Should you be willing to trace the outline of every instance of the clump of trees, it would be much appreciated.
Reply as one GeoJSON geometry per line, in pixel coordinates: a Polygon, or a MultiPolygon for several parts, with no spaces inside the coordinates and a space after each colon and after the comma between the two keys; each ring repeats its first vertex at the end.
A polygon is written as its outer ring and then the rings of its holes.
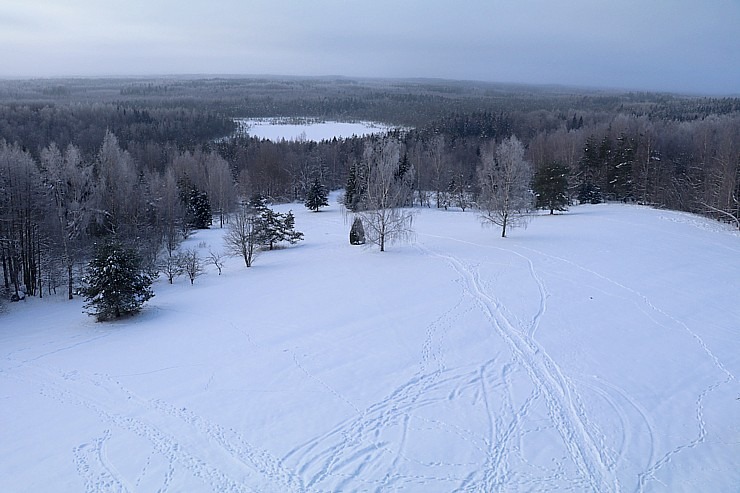
{"type": "Polygon", "coordinates": [[[357,213],[361,219],[366,240],[378,246],[381,252],[385,251],[386,244],[409,239],[412,235],[413,214],[407,207],[412,204],[414,175],[413,167],[403,153],[402,145],[398,140],[391,138],[380,138],[367,143],[360,166],[356,166],[356,172],[350,175],[345,202],[346,206],[357,213]]]}
{"type": "Polygon", "coordinates": [[[284,213],[277,212],[268,207],[266,198],[260,195],[255,195],[248,204],[244,204],[234,215],[228,226],[224,240],[229,253],[243,258],[247,267],[251,267],[257,255],[262,248],[273,250],[278,243],[285,242],[294,244],[303,239],[303,234],[295,229],[295,219],[292,212],[284,213]]]}
{"type": "Polygon", "coordinates": [[[69,145],[63,150],[52,144],[40,150],[38,158],[22,147],[0,140],[0,262],[2,270],[2,290],[17,297],[54,293],[63,285],[70,300],[82,287],[81,279],[88,261],[94,254],[93,246],[113,239],[135,250],[143,268],[153,273],[159,269],[171,280],[182,273],[182,260],[177,252],[180,242],[196,228],[209,227],[212,217],[210,203],[216,203],[220,214],[232,211],[236,195],[236,186],[227,162],[214,152],[174,153],[169,166],[161,172],[146,169],[127,151],[123,149],[117,137],[109,131],[94,154],[86,156],[77,146],[69,145]]]}

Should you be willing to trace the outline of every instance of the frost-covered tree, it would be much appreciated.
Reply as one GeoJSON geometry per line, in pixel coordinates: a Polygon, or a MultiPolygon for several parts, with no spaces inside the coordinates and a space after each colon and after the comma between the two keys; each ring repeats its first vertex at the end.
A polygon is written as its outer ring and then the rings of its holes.
{"type": "Polygon", "coordinates": [[[236,184],[230,169],[228,162],[216,153],[212,152],[205,158],[205,167],[207,172],[208,186],[207,196],[208,196],[215,213],[218,215],[220,227],[223,228],[224,222],[226,215],[232,211],[236,202],[236,184]]]}
{"type": "Polygon", "coordinates": [[[329,206],[327,191],[317,176],[313,181],[307,193],[305,201],[305,205],[310,211],[318,212],[321,207],[329,206]]]}
{"type": "Polygon", "coordinates": [[[141,261],[135,250],[126,247],[116,240],[109,240],[97,248],[94,257],[88,265],[88,273],[84,280],[83,295],[87,301],[85,308],[87,313],[96,317],[97,321],[103,321],[131,314],[137,313],[145,302],[155,295],[150,288],[152,280],[141,268],[141,261]]]}
{"type": "Polygon", "coordinates": [[[525,225],[531,212],[533,199],[530,187],[532,176],[532,166],[524,157],[524,146],[515,136],[511,136],[495,147],[491,145],[481,151],[481,164],[478,172],[480,189],[479,206],[484,224],[494,224],[502,227],[502,237],[506,236],[507,228],[525,225]]]}
{"type": "Polygon", "coordinates": [[[364,159],[369,170],[365,187],[364,208],[359,214],[362,219],[367,239],[380,247],[380,251],[385,251],[385,244],[407,239],[413,235],[412,227],[413,213],[405,207],[412,199],[414,170],[412,165],[401,167],[401,145],[397,140],[386,138],[367,145],[364,154],[364,159]]]}
{"type": "Polygon", "coordinates": [[[91,204],[95,202],[95,194],[92,165],[84,161],[78,149],[70,144],[63,154],[54,143],[41,151],[40,167],[49,205],[48,213],[50,235],[56,245],[56,254],[67,273],[67,294],[69,299],[73,299],[74,286],[73,275],[73,268],[76,262],[83,257],[86,250],[85,245],[86,233],[92,218],[91,204]]]}

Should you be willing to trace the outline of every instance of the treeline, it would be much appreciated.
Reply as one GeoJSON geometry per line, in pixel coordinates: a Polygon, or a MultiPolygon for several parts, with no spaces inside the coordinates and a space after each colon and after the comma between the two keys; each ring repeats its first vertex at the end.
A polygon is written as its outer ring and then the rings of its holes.
{"type": "Polygon", "coordinates": [[[176,147],[192,149],[213,139],[231,134],[236,129],[232,119],[209,110],[178,107],[138,107],[134,105],[117,103],[75,103],[65,104],[36,102],[27,104],[0,104],[0,137],[7,142],[17,142],[37,157],[41,149],[53,143],[62,148],[72,143],[85,154],[92,155],[108,131],[114,133],[125,148],[154,142],[161,145],[170,144],[176,147]]]}
{"type": "Polygon", "coordinates": [[[614,114],[595,112],[566,115],[542,110],[533,112],[456,114],[407,133],[404,138],[409,159],[417,171],[417,191],[422,203],[429,199],[424,192],[432,192],[431,202],[437,207],[443,207],[466,190],[469,197],[477,194],[475,178],[482,148],[490,141],[500,142],[514,134],[526,145],[526,156],[538,170],[558,164],[567,170],[569,195],[572,201],[593,202],[616,200],[704,214],[735,223],[740,215],[740,112],[687,120],[657,120],[647,115],[614,114]]]}
{"type": "Polygon", "coordinates": [[[232,117],[262,117],[297,116],[334,119],[364,119],[419,128],[454,113],[467,114],[475,112],[507,113],[543,111],[569,117],[575,112],[622,114],[648,117],[652,119],[684,121],[734,113],[740,110],[740,98],[700,98],[666,94],[588,90],[554,86],[536,86],[443,80],[352,79],[337,77],[290,77],[274,78],[242,77],[198,78],[172,77],[155,79],[75,79],[0,81],[0,104],[59,106],[71,104],[90,105],[99,103],[139,109],[164,108],[210,113],[232,117]]]}

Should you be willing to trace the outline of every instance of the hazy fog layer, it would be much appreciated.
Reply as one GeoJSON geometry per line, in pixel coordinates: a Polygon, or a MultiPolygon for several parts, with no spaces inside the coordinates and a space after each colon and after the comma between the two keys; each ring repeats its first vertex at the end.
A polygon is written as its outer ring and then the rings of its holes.
{"type": "Polygon", "coordinates": [[[551,2],[546,0],[444,2],[424,0],[362,2],[333,0],[306,2],[300,0],[192,2],[130,0],[126,2],[82,0],[4,0],[0,5],[0,43],[3,47],[0,77],[89,75],[230,74],[338,75],[393,77],[428,77],[574,85],[723,94],[740,94],[740,2],[731,0],[641,2],[636,0],[551,2]]]}

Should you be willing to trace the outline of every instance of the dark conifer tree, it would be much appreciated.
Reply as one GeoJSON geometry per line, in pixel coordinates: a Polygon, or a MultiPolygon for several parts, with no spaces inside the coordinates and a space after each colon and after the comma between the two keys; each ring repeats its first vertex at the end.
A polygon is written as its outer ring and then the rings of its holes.
{"type": "Polygon", "coordinates": [[[196,229],[207,229],[212,223],[212,213],[210,201],[206,192],[197,190],[196,188],[192,188],[190,194],[190,199],[188,209],[188,216],[191,222],[192,227],[196,229]]]}
{"type": "Polygon", "coordinates": [[[328,195],[326,189],[318,178],[314,179],[308,191],[305,202],[305,206],[310,210],[317,212],[319,211],[320,207],[328,206],[328,195]]]}
{"type": "Polygon", "coordinates": [[[185,184],[180,187],[180,197],[183,204],[185,205],[187,226],[194,229],[207,229],[212,223],[212,214],[210,201],[206,192],[200,190],[193,185],[185,184]]]}
{"type": "Polygon", "coordinates": [[[85,309],[87,313],[96,317],[97,321],[103,321],[131,314],[137,313],[145,302],[155,295],[150,288],[152,281],[149,275],[142,271],[140,258],[135,250],[125,247],[115,240],[111,240],[106,242],[98,248],[93,259],[89,263],[83,294],[86,300],[85,309]]]}
{"type": "Polygon", "coordinates": [[[533,187],[536,198],[536,202],[535,206],[540,209],[549,209],[552,215],[555,210],[564,211],[569,202],[568,195],[568,188],[567,169],[564,165],[554,162],[543,167],[535,174],[533,187]]]}
{"type": "Polygon", "coordinates": [[[258,229],[259,233],[260,243],[268,247],[272,251],[276,244],[285,241],[294,244],[303,239],[303,233],[299,232],[295,230],[295,218],[291,211],[285,214],[279,213],[269,208],[265,207],[259,214],[259,225],[258,229]]]}

